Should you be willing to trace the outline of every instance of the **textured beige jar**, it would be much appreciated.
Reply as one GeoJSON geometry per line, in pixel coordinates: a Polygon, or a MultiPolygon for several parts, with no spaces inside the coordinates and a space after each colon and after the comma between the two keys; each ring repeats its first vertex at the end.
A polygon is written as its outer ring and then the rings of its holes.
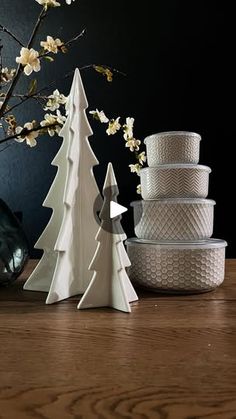
{"type": "Polygon", "coordinates": [[[225,248],[227,244],[224,240],[210,239],[205,241],[194,243],[169,243],[147,242],[137,239],[130,239],[126,241],[128,255],[132,265],[128,271],[129,277],[134,284],[148,288],[154,291],[191,293],[196,292],[203,292],[212,290],[220,285],[224,281],[225,259],[225,248]]]}
{"type": "Polygon", "coordinates": [[[134,211],[134,215],[135,235],[139,238],[149,240],[165,241],[172,240],[181,240],[179,241],[191,240],[195,241],[205,239],[211,237],[213,233],[213,228],[214,208],[215,202],[207,199],[163,199],[159,200],[144,200],[132,202],[131,205],[134,211]]]}
{"type": "Polygon", "coordinates": [[[147,152],[147,162],[149,167],[155,167],[160,164],[179,163],[196,164],[199,162],[200,148],[200,143],[201,137],[199,134],[195,133],[180,131],[173,132],[167,132],[155,134],[150,136],[146,137],[145,141],[147,152]]]}
{"type": "Polygon", "coordinates": [[[179,164],[173,165],[160,165],[157,167],[148,167],[141,170],[140,173],[142,197],[145,200],[151,199],[168,198],[206,198],[208,194],[209,180],[209,174],[211,170],[209,167],[201,165],[179,164]]]}

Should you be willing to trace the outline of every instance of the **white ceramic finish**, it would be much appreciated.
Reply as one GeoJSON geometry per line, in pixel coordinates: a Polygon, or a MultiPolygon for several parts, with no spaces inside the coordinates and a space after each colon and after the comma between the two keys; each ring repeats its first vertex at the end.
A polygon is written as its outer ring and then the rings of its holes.
{"type": "Polygon", "coordinates": [[[96,243],[95,238],[98,228],[93,212],[94,201],[100,194],[92,171],[92,167],[99,164],[89,144],[88,137],[93,134],[87,119],[85,110],[88,105],[79,70],[76,68],[67,106],[67,120],[60,134],[63,138],[63,143],[52,164],[58,167],[58,172],[43,205],[53,209],[53,214],[47,226],[35,246],[44,250],[43,257],[23,288],[27,290],[48,292],[46,303],[50,304],[84,292],[92,278],[92,273],[87,269],[96,249],[96,243]]]}
{"type": "Polygon", "coordinates": [[[136,201],[130,204],[132,205],[134,210],[134,217],[135,233],[138,238],[152,240],[160,240],[164,241],[173,240],[199,240],[208,238],[212,236],[213,230],[214,201],[206,199],[162,199],[158,200],[136,201]]]}
{"type": "Polygon", "coordinates": [[[210,167],[199,165],[174,164],[176,165],[160,165],[157,167],[149,167],[145,168],[140,171],[142,198],[146,200],[150,199],[171,198],[207,198],[208,192],[210,167]]]}
{"type": "Polygon", "coordinates": [[[212,290],[219,286],[224,280],[225,254],[225,248],[227,244],[225,241],[213,239],[196,243],[169,243],[147,242],[136,239],[130,239],[126,241],[128,255],[131,261],[131,266],[128,271],[130,278],[134,284],[145,287],[154,291],[169,292],[192,293],[208,291],[212,290]]]}
{"type": "Polygon", "coordinates": [[[117,202],[117,196],[119,192],[113,168],[111,163],[108,164],[106,177],[103,189],[104,201],[102,209],[100,213],[101,223],[96,239],[98,243],[95,254],[89,268],[94,274],[92,279],[78,306],[78,309],[94,308],[107,306],[125,312],[131,312],[130,302],[138,300],[137,295],[130,281],[126,272],[126,267],[130,266],[130,261],[124,248],[123,241],[127,239],[120,225],[121,215],[110,219],[110,204],[111,200],[117,202]],[[121,233],[117,234],[118,230],[121,233]]]}
{"type": "Polygon", "coordinates": [[[200,143],[201,137],[199,134],[195,133],[180,131],[174,131],[172,132],[166,132],[162,133],[154,134],[150,136],[146,137],[145,142],[147,150],[147,162],[150,167],[155,167],[160,164],[181,163],[197,164],[199,160],[200,150],[200,143]]]}

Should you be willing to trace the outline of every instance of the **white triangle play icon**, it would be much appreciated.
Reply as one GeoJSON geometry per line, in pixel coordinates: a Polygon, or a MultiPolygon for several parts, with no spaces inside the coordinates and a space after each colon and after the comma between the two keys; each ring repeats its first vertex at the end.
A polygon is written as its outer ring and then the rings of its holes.
{"type": "Polygon", "coordinates": [[[110,201],[110,217],[111,219],[116,217],[125,212],[128,210],[127,208],[121,205],[116,202],[112,201],[110,201]]]}

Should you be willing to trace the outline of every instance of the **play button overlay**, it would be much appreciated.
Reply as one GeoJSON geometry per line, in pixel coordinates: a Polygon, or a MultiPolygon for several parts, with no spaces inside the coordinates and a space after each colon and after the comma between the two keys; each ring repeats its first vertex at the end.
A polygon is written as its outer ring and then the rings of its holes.
{"type": "Polygon", "coordinates": [[[118,216],[127,211],[129,209],[121,205],[114,201],[111,201],[110,204],[110,218],[112,219],[118,216]]]}
{"type": "MultiPolygon", "coordinates": [[[[117,186],[111,186],[102,191],[102,195],[98,195],[94,202],[93,211],[94,217],[99,227],[108,232],[113,234],[117,234],[122,235],[124,232],[122,225],[122,213],[126,217],[128,208],[116,202],[117,198],[117,186]]],[[[132,212],[132,210],[130,207],[129,211],[132,212]]]]}

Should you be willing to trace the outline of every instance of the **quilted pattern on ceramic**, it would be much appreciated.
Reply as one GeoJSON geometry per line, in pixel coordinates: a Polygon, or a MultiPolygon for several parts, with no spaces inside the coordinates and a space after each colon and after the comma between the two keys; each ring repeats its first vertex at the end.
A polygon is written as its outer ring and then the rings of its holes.
{"type": "Polygon", "coordinates": [[[164,241],[179,240],[181,241],[190,240],[194,241],[208,238],[212,236],[213,232],[213,220],[214,208],[210,201],[209,203],[161,203],[158,201],[140,201],[134,205],[134,217],[135,233],[138,238],[151,240],[164,241]]]}

